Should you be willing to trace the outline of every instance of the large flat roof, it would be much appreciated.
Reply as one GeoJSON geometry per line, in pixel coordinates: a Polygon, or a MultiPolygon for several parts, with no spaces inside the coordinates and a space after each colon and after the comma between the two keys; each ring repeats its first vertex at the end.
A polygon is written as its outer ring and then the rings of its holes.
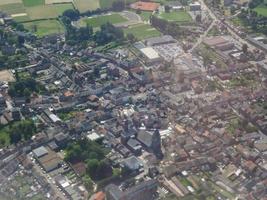
{"type": "Polygon", "coordinates": [[[156,59],[160,58],[159,54],[151,47],[148,47],[144,48],[140,49],[140,50],[147,58],[153,60],[151,59],[156,59]]]}

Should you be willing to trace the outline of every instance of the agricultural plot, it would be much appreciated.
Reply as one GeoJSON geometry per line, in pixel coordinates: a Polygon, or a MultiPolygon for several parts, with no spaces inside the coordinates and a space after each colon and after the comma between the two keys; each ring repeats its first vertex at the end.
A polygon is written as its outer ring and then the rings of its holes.
{"type": "MultiPolygon", "coordinates": [[[[111,8],[113,3],[117,1],[120,1],[118,0],[98,0],[100,1],[99,4],[100,2],[100,7],[103,8],[111,8]]],[[[128,3],[132,3],[138,1],[136,0],[125,0],[127,4],[128,3]]]]}
{"type": "Polygon", "coordinates": [[[31,22],[23,23],[24,27],[28,30],[32,32],[38,36],[39,37],[40,37],[51,34],[62,33],[64,32],[64,27],[56,20],[39,20],[41,21],[37,21],[31,22]]]}
{"type": "Polygon", "coordinates": [[[45,0],[45,4],[54,4],[67,3],[71,3],[74,1],[72,0],[45,0]]]}
{"type": "Polygon", "coordinates": [[[90,11],[93,10],[97,10],[95,9],[100,8],[100,5],[99,0],[74,0],[73,2],[75,7],[82,13],[87,11],[90,10],[90,11]]]}
{"type": "Polygon", "coordinates": [[[172,12],[168,13],[164,12],[160,14],[159,15],[160,18],[170,21],[179,22],[183,23],[184,22],[192,22],[192,18],[191,17],[187,12],[183,11],[180,11],[176,12],[172,12]]]}
{"type": "Polygon", "coordinates": [[[22,4],[22,0],[1,0],[0,2],[0,6],[10,4],[22,4]]]}
{"type": "Polygon", "coordinates": [[[44,5],[31,7],[27,8],[27,13],[29,17],[31,20],[46,19],[50,19],[55,18],[62,14],[65,10],[69,9],[73,9],[73,8],[72,4],[56,4],[52,5],[44,5]]]}
{"type": "Polygon", "coordinates": [[[134,35],[138,40],[141,40],[152,37],[160,36],[161,34],[160,32],[151,26],[146,24],[139,24],[137,25],[131,26],[127,28],[123,29],[125,35],[130,33],[134,35]]]}
{"type": "Polygon", "coordinates": [[[83,19],[83,23],[87,24],[93,27],[99,27],[104,24],[108,22],[113,23],[111,24],[116,24],[124,22],[127,22],[127,19],[123,17],[119,14],[115,13],[115,14],[106,15],[93,17],[89,18],[83,19]]]}
{"type": "Polygon", "coordinates": [[[11,14],[25,13],[26,11],[26,10],[23,4],[21,3],[16,3],[6,4],[2,4],[2,1],[0,4],[0,11],[3,11],[7,13],[8,14],[13,15],[11,14]]]}
{"type": "Polygon", "coordinates": [[[45,4],[45,0],[23,0],[23,2],[24,6],[29,7],[43,5],[45,4]]]}

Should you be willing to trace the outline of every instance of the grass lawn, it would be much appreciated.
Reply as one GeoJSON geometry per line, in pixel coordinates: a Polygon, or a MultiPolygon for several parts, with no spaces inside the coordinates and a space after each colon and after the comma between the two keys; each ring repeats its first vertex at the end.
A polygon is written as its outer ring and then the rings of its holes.
{"type": "Polygon", "coordinates": [[[267,6],[263,5],[261,5],[253,9],[255,11],[260,15],[263,15],[261,16],[267,17],[267,6]]]}
{"type": "Polygon", "coordinates": [[[45,4],[45,0],[23,0],[23,2],[24,6],[28,7],[33,6],[44,5],[45,4]]]}
{"type": "Polygon", "coordinates": [[[127,21],[127,19],[118,14],[111,14],[111,15],[95,16],[97,17],[88,18],[84,19],[84,22],[89,25],[93,27],[98,27],[108,22],[109,22],[113,24],[125,22],[127,21]]]}
{"type": "Polygon", "coordinates": [[[1,131],[0,134],[0,148],[3,147],[4,147],[10,144],[10,139],[8,133],[4,132],[6,131],[1,131]]]}
{"type": "Polygon", "coordinates": [[[56,20],[40,20],[42,21],[38,21],[23,23],[23,24],[25,28],[34,33],[39,37],[40,37],[51,34],[59,33],[63,33],[64,31],[64,27],[56,20]],[[36,27],[36,31],[34,30],[35,25],[36,27]]]}
{"type": "Polygon", "coordinates": [[[28,15],[32,20],[41,19],[48,19],[55,18],[62,14],[65,10],[69,9],[73,9],[73,8],[72,4],[56,4],[52,5],[43,5],[31,7],[28,7],[27,10],[28,15]]]}
{"type": "Polygon", "coordinates": [[[23,22],[28,21],[31,19],[27,16],[20,16],[16,17],[13,17],[13,19],[17,22],[23,22]]]}
{"type": "MultiPolygon", "coordinates": [[[[100,7],[103,8],[111,8],[113,3],[117,1],[120,1],[118,0],[98,0],[100,1],[99,4],[100,2],[100,7]]],[[[125,0],[127,4],[128,3],[132,3],[138,1],[136,0],[125,0]]]]}
{"type": "Polygon", "coordinates": [[[149,21],[150,17],[152,14],[152,12],[146,11],[142,11],[140,15],[143,21],[149,21]]]}
{"type": "Polygon", "coordinates": [[[0,11],[3,11],[9,14],[25,13],[26,12],[25,9],[24,5],[21,3],[12,3],[14,4],[10,4],[0,5],[0,11]]]}
{"type": "Polygon", "coordinates": [[[74,6],[82,13],[87,11],[90,10],[90,11],[95,10],[98,8],[100,8],[100,5],[99,0],[74,0],[74,6]]]}
{"type": "Polygon", "coordinates": [[[126,34],[131,33],[138,39],[141,40],[152,37],[160,36],[162,34],[159,31],[149,25],[145,24],[137,24],[139,25],[135,25],[128,28],[124,29],[124,33],[126,34]]]}
{"type": "Polygon", "coordinates": [[[173,12],[167,13],[165,12],[160,14],[159,17],[165,19],[169,21],[180,22],[192,22],[192,19],[190,15],[185,11],[175,11],[177,12],[173,12]]]}

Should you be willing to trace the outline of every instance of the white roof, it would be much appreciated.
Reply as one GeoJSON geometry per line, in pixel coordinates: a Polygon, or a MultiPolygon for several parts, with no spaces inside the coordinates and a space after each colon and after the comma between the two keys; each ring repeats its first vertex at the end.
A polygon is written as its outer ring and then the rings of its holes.
{"type": "Polygon", "coordinates": [[[89,140],[94,141],[102,137],[103,136],[101,136],[95,132],[93,132],[91,133],[86,136],[89,140]]]}
{"type": "Polygon", "coordinates": [[[60,121],[62,120],[57,116],[54,114],[50,114],[49,117],[54,123],[60,121]]]}
{"type": "Polygon", "coordinates": [[[151,59],[155,59],[160,58],[159,54],[151,47],[148,47],[144,48],[140,49],[140,50],[147,58],[151,59]]]}

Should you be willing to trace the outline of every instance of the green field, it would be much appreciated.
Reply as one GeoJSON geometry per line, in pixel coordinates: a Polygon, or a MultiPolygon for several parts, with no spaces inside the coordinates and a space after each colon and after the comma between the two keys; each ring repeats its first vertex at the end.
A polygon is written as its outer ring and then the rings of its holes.
{"type": "Polygon", "coordinates": [[[180,22],[192,22],[192,18],[191,17],[187,12],[183,11],[177,11],[179,12],[175,11],[177,12],[173,12],[167,13],[165,12],[160,14],[159,17],[165,19],[169,21],[180,22]]]}
{"type": "Polygon", "coordinates": [[[23,2],[24,6],[29,7],[33,6],[44,5],[45,4],[45,0],[23,0],[23,2]]]}
{"type": "Polygon", "coordinates": [[[27,8],[27,12],[30,19],[34,20],[41,19],[50,19],[55,18],[62,14],[65,10],[69,9],[73,9],[73,8],[72,4],[56,4],[52,5],[44,5],[31,7],[27,8]]]}
{"type": "Polygon", "coordinates": [[[95,10],[98,8],[100,8],[100,5],[99,0],[74,0],[74,5],[79,11],[80,12],[82,13],[87,11],[90,10],[90,11],[95,10]]]}
{"type": "Polygon", "coordinates": [[[84,23],[89,25],[93,27],[99,27],[104,24],[108,22],[113,23],[111,24],[115,24],[125,22],[127,21],[127,19],[118,14],[115,13],[115,14],[100,16],[98,16],[90,18],[83,19],[84,23]]]}
{"type": "Polygon", "coordinates": [[[159,31],[149,25],[145,24],[140,24],[132,26],[128,28],[126,28],[124,29],[124,33],[126,34],[130,33],[134,35],[138,40],[142,40],[147,38],[152,37],[160,36],[162,34],[159,31]]]}
{"type": "MultiPolygon", "coordinates": [[[[117,1],[120,1],[118,0],[99,0],[100,2],[100,7],[103,8],[108,8],[112,7],[112,4],[117,1]]],[[[136,0],[125,0],[127,4],[128,3],[132,3],[138,1],[136,0]]]]}
{"type": "Polygon", "coordinates": [[[261,16],[267,17],[267,6],[263,5],[261,5],[253,9],[255,11],[260,15],[263,15],[261,16]]]}
{"type": "Polygon", "coordinates": [[[149,21],[150,17],[152,14],[152,12],[146,11],[142,11],[140,15],[143,21],[149,21]]]}
{"type": "Polygon", "coordinates": [[[25,6],[24,8],[23,4],[19,3],[13,3],[15,4],[10,4],[0,5],[0,11],[3,11],[9,14],[25,13],[26,12],[25,10],[25,6]]]}
{"type": "Polygon", "coordinates": [[[34,33],[39,37],[40,37],[51,34],[59,33],[63,33],[64,31],[64,27],[56,20],[39,20],[41,21],[37,21],[31,22],[23,23],[24,27],[28,30],[34,33]]]}

